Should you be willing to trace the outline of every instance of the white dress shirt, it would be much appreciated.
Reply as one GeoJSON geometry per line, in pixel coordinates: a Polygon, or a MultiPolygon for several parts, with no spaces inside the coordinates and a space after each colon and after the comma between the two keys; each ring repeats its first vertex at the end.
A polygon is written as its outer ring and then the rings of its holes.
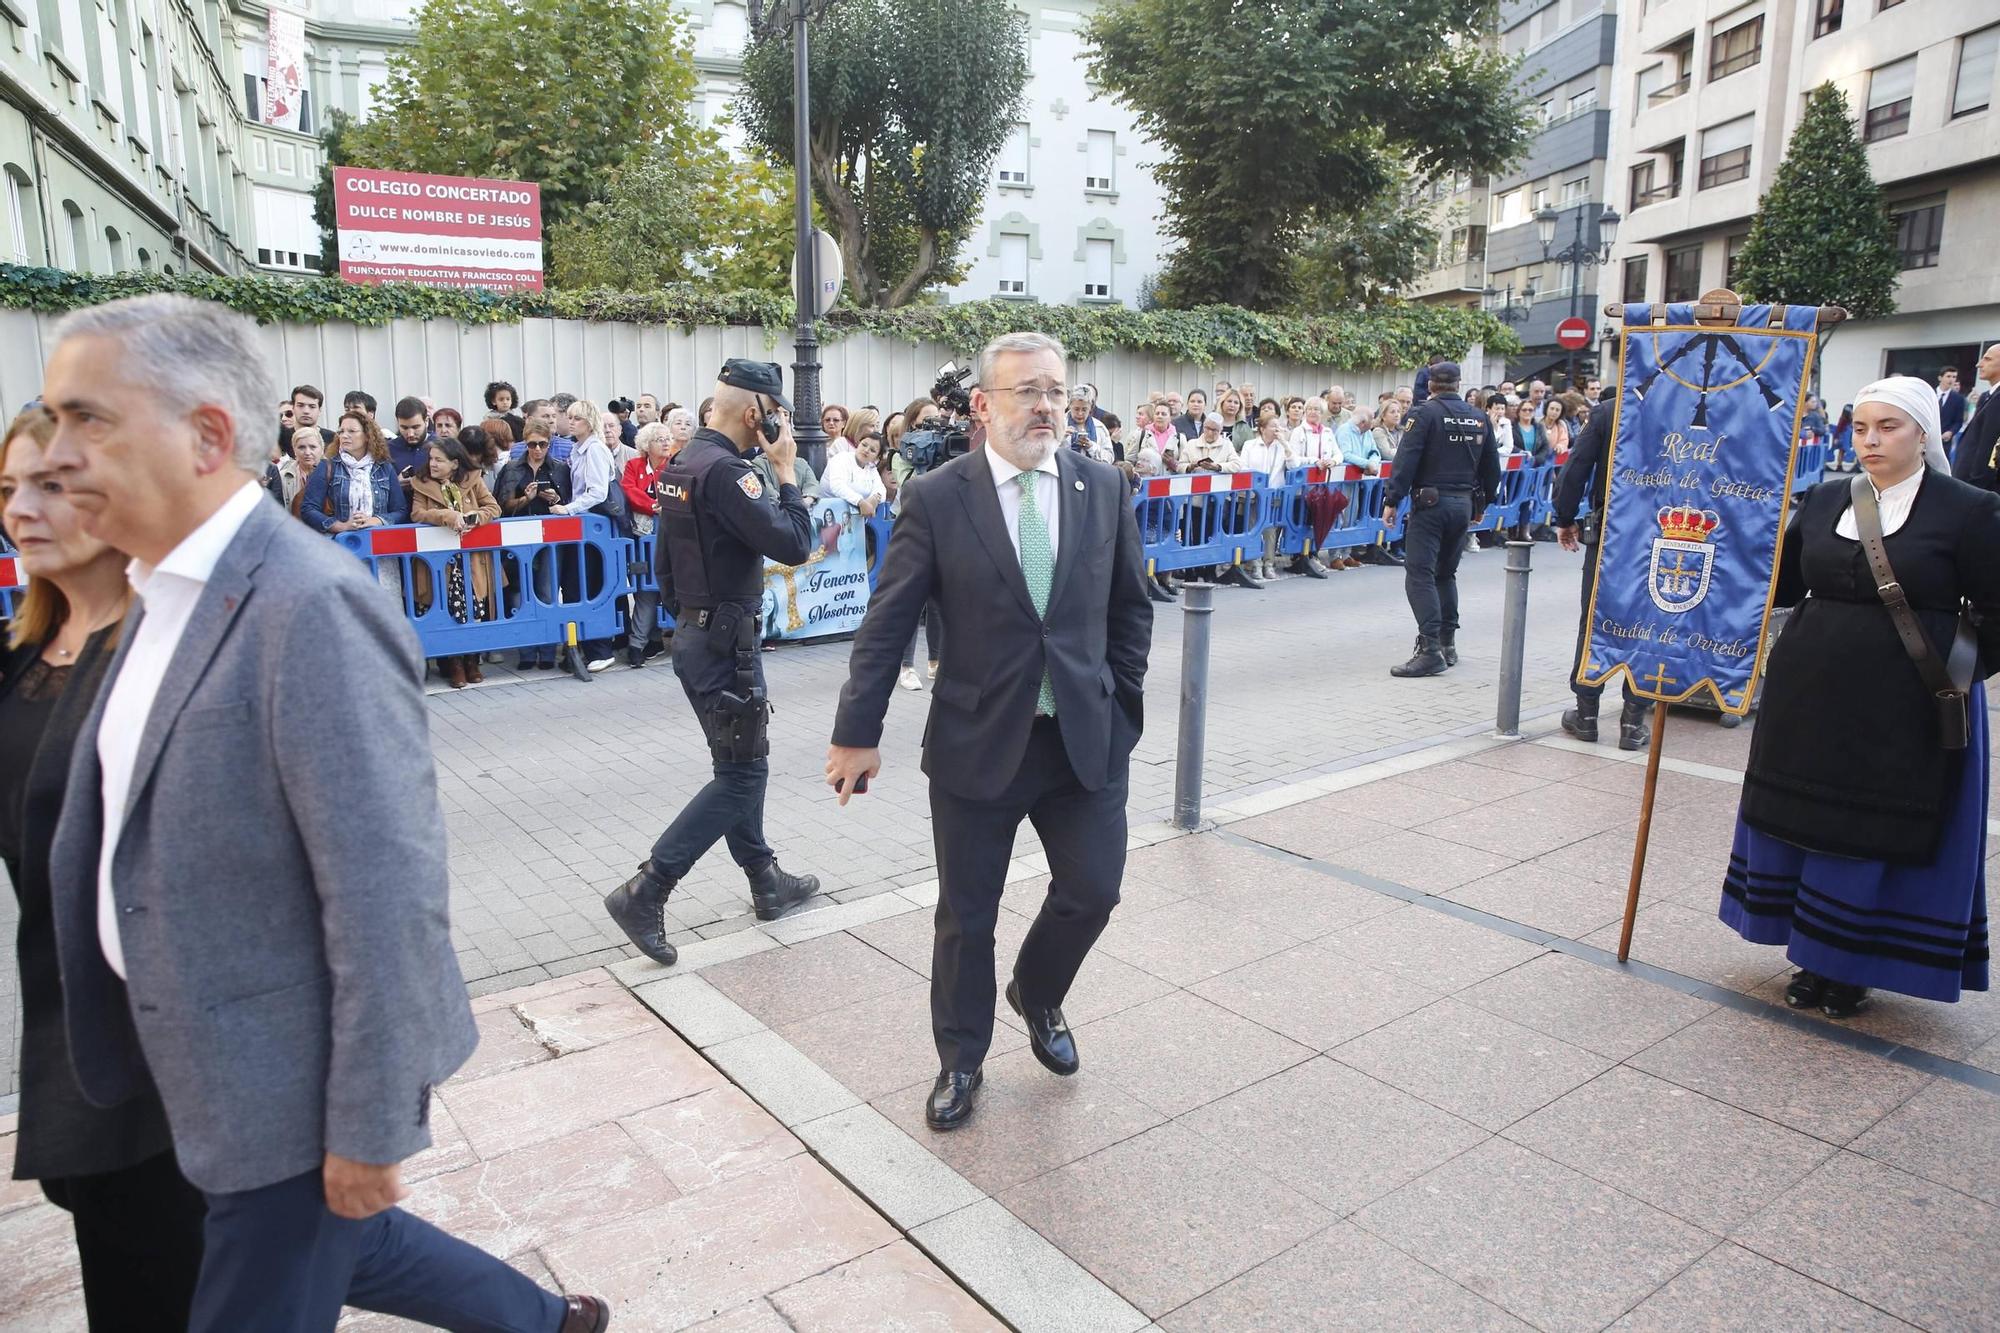
{"type": "MultiPolygon", "coordinates": [[[[1875,488],[1883,533],[1885,537],[1898,531],[1907,518],[1921,485],[1925,468],[1920,467],[1911,476],[1884,489],[1875,488]]],[[[1836,535],[1857,542],[1860,536],[1851,501],[1836,524],[1836,535]]]]}
{"type": "Polygon", "coordinates": [[[154,567],[134,558],[128,565],[127,577],[144,612],[106,702],[96,742],[101,769],[102,835],[98,881],[98,931],[101,950],[111,969],[123,979],[126,972],[112,888],[114,854],[121,838],[139,744],[162,684],[197,603],[221,556],[265,496],[260,485],[249,481],[154,567]]]}
{"type": "Polygon", "coordinates": [[[569,460],[573,486],[572,499],[568,504],[553,506],[556,511],[571,515],[588,513],[607,500],[612,482],[612,455],[602,441],[593,436],[576,443],[569,460]]]}
{"type": "MultiPolygon", "coordinates": [[[[1021,553],[1019,530],[1020,488],[1014,479],[1023,472],[988,445],[983,450],[992,473],[1001,510],[1018,559],[1021,553]]],[[[1057,553],[1060,539],[1059,508],[1061,501],[1060,475],[1056,458],[1052,454],[1036,467],[1036,502],[1048,530],[1052,560],[1057,553]]]]}

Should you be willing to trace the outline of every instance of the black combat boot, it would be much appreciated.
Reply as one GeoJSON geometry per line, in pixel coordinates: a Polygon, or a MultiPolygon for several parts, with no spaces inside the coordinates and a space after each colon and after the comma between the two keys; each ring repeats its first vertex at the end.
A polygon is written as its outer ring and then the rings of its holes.
{"type": "Polygon", "coordinates": [[[1575,707],[1564,712],[1561,721],[1561,727],[1564,732],[1581,741],[1595,743],[1598,739],[1599,697],[1578,695],[1575,707]]]}
{"type": "Polygon", "coordinates": [[[636,874],[604,898],[604,906],[613,920],[645,955],[665,966],[672,966],[677,960],[677,948],[666,938],[668,930],[663,910],[674,884],[656,874],[651,861],[640,864],[636,874]]]}
{"type": "Polygon", "coordinates": [[[1460,660],[1455,645],[1456,626],[1448,626],[1441,630],[1439,637],[1439,650],[1447,667],[1455,667],[1460,660]]]}
{"type": "Polygon", "coordinates": [[[1250,589],[1261,589],[1264,585],[1262,581],[1253,575],[1249,569],[1242,565],[1238,564],[1227,567],[1219,581],[1250,589]]]}
{"type": "Polygon", "coordinates": [[[1627,699],[1623,704],[1620,719],[1619,749],[1626,751],[1636,751],[1646,748],[1650,740],[1650,731],[1646,719],[1647,701],[1627,699]]]}
{"type": "Polygon", "coordinates": [[[747,871],[756,916],[763,921],[773,921],[779,919],[814,895],[819,889],[819,879],[810,875],[794,875],[782,870],[774,859],[758,869],[747,871]]]}
{"type": "Polygon", "coordinates": [[[1390,668],[1391,676],[1402,678],[1435,676],[1447,670],[1447,662],[1441,651],[1437,640],[1419,635],[1413,657],[1404,663],[1390,668]]]}

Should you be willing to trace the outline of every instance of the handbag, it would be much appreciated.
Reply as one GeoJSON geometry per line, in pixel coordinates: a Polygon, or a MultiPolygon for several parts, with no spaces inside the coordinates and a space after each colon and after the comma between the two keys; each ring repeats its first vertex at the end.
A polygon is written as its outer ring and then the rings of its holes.
{"type": "Polygon", "coordinates": [[[1969,742],[1967,698],[1977,665],[1978,649],[1975,631],[1962,603],[1948,660],[1942,664],[1932,650],[1887,557],[1877,498],[1868,476],[1858,473],[1849,483],[1858,534],[1881,598],[1902,642],[1937,707],[1943,746],[1948,750],[1965,749],[1969,742]]]}

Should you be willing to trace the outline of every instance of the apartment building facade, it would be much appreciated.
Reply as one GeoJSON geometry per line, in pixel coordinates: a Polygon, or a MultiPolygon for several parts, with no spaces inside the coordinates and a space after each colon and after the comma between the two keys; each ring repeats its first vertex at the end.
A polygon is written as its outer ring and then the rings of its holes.
{"type": "Polygon", "coordinates": [[[1900,270],[1896,316],[1846,324],[1824,344],[1820,379],[1831,401],[1886,373],[1933,374],[1943,364],[1969,371],[1983,346],[2000,335],[2000,128],[1993,105],[2000,40],[2000,0],[1629,0],[1620,18],[1622,107],[1615,132],[1613,191],[1623,190],[1622,222],[1606,299],[1682,301],[1731,282],[1738,255],[1811,90],[1827,81],[1844,90],[1895,224],[1900,270]]]}

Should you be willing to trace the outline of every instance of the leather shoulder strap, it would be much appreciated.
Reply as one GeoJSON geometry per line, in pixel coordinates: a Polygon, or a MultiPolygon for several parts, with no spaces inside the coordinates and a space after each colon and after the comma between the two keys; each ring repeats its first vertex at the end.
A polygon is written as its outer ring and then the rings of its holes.
{"type": "Polygon", "coordinates": [[[1950,670],[1934,654],[1887,557],[1877,498],[1872,483],[1865,474],[1857,473],[1851,480],[1849,489],[1859,538],[1877,585],[1877,590],[1908,653],[1929,690],[1941,697],[1951,694],[1964,694],[1969,690],[1973,661],[1963,662],[1964,684],[1955,681],[1963,654],[1959,643],[1971,637],[1961,632],[1955,636],[1950,670]]]}

